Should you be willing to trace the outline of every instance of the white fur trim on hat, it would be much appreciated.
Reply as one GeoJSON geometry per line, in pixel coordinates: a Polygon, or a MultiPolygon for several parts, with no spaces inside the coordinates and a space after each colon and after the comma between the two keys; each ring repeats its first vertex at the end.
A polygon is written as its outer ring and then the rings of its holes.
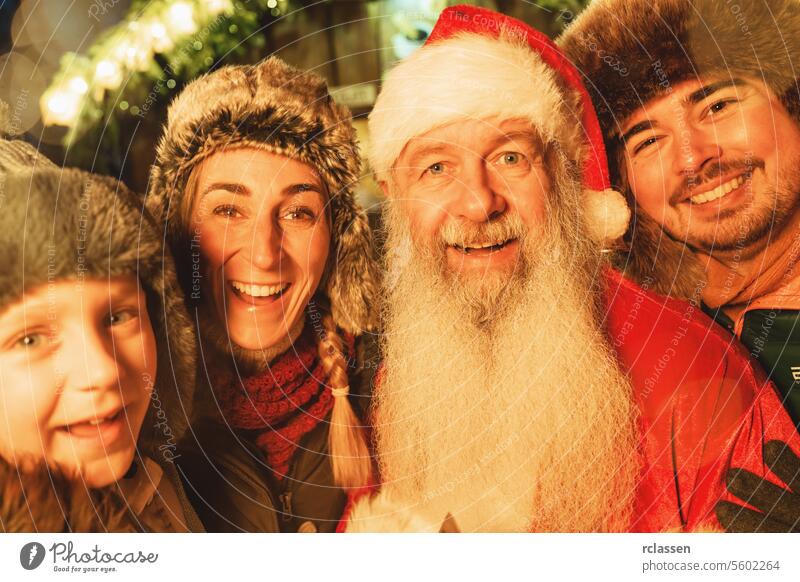
{"type": "Polygon", "coordinates": [[[585,191],[584,208],[587,218],[587,226],[593,239],[601,243],[609,243],[622,237],[628,229],[631,217],[631,211],[623,195],[612,189],[607,189],[601,192],[590,190],[585,191]]]}
{"type": "Polygon", "coordinates": [[[369,160],[378,180],[383,182],[409,140],[455,120],[467,118],[484,119],[494,117],[502,119],[528,118],[545,139],[557,139],[566,123],[580,123],[580,113],[572,111],[573,120],[567,120],[563,96],[554,71],[523,41],[511,37],[498,39],[472,33],[468,33],[422,47],[392,70],[385,79],[382,90],[369,117],[369,127],[372,145],[369,160]]]}

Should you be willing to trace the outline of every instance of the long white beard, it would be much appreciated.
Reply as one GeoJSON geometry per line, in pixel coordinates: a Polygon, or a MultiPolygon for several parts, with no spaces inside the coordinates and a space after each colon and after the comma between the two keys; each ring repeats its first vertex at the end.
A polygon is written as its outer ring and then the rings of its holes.
{"type": "Polygon", "coordinates": [[[600,276],[600,260],[576,255],[574,240],[567,244],[560,229],[548,229],[544,244],[524,243],[524,262],[503,286],[489,280],[483,288],[442,274],[442,263],[415,245],[400,210],[394,206],[387,212],[390,258],[384,353],[385,370],[375,396],[375,430],[384,494],[404,508],[438,524],[450,512],[462,531],[607,531],[627,529],[639,469],[634,409],[629,382],[620,370],[596,321],[594,306],[597,292],[590,281],[600,276]],[[474,309],[475,297],[482,297],[492,312],[480,319],[481,309],[474,309]]]}

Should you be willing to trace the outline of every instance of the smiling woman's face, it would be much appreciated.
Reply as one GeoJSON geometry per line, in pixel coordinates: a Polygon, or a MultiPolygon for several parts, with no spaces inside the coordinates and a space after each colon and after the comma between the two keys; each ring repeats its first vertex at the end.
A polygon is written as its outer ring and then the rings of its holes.
{"type": "Polygon", "coordinates": [[[279,343],[300,320],[308,303],[320,284],[328,258],[331,234],[326,212],[326,191],[324,183],[313,168],[295,160],[253,148],[241,148],[216,153],[198,166],[191,218],[192,248],[199,249],[202,268],[202,290],[207,303],[220,322],[226,322],[231,341],[246,350],[268,349],[279,343]]]}

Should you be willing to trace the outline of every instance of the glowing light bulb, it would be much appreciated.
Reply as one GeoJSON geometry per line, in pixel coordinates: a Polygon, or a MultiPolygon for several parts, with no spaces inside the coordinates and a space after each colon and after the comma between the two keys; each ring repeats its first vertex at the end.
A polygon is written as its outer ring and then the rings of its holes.
{"type": "Polygon", "coordinates": [[[145,70],[149,64],[150,54],[150,49],[148,45],[148,39],[144,38],[142,34],[136,37],[130,37],[122,39],[113,49],[113,55],[116,61],[120,62],[130,69],[139,70],[145,70]]]}
{"type": "Polygon", "coordinates": [[[70,91],[78,95],[83,95],[88,92],[89,86],[86,80],[82,77],[78,76],[71,79],[68,84],[70,91]]]}
{"type": "Polygon", "coordinates": [[[267,4],[268,8],[273,9],[277,7],[277,0],[268,0],[267,4]]]}
{"type": "Polygon", "coordinates": [[[154,52],[160,53],[168,50],[173,47],[173,42],[165,26],[159,21],[153,21],[148,27],[148,32],[154,52]]]}
{"type": "Polygon", "coordinates": [[[44,94],[42,98],[41,108],[43,120],[46,125],[58,125],[72,127],[76,120],[81,106],[82,96],[68,89],[60,88],[44,94]]]}
{"type": "Polygon", "coordinates": [[[231,1],[229,0],[206,0],[206,8],[209,14],[216,15],[232,8],[231,1]]]}
{"type": "Polygon", "coordinates": [[[192,5],[185,2],[177,2],[171,6],[167,12],[168,24],[172,32],[178,35],[191,34],[197,30],[197,25],[194,19],[194,13],[192,5]]]}
{"type": "Polygon", "coordinates": [[[122,71],[117,63],[108,59],[103,59],[96,64],[94,80],[98,86],[108,89],[115,89],[119,87],[122,81],[122,71]]]}

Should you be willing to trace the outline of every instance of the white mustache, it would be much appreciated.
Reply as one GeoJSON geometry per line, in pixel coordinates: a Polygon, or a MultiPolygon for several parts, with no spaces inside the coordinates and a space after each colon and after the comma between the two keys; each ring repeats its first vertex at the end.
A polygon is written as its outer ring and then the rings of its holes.
{"type": "Polygon", "coordinates": [[[518,214],[511,214],[494,221],[482,223],[459,222],[455,220],[448,221],[440,230],[439,236],[443,246],[478,247],[500,244],[513,239],[522,239],[526,236],[528,231],[518,214]]]}

